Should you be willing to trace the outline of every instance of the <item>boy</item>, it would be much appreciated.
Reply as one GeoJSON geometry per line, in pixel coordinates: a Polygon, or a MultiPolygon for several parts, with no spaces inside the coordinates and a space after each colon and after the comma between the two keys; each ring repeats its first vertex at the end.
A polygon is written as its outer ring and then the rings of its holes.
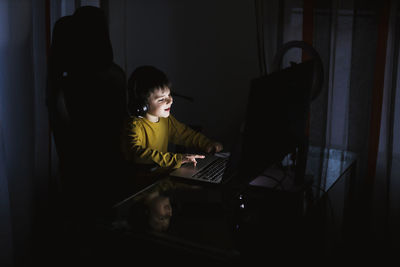
{"type": "Polygon", "coordinates": [[[220,152],[223,148],[221,143],[212,141],[204,135],[193,130],[175,119],[170,113],[173,100],[170,89],[171,84],[166,75],[158,69],[152,66],[140,66],[131,75],[128,82],[128,107],[131,114],[128,130],[128,159],[139,164],[155,164],[161,167],[174,168],[178,168],[185,163],[192,163],[196,165],[198,159],[204,158],[205,155],[172,153],[167,151],[169,142],[187,147],[192,147],[208,153],[215,153],[220,152]]]}

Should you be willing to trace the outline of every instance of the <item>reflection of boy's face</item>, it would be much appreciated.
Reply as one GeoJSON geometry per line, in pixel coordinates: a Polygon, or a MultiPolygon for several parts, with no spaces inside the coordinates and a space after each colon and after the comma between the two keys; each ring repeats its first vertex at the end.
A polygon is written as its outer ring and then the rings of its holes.
{"type": "Polygon", "coordinates": [[[169,198],[164,196],[158,196],[154,198],[150,204],[150,210],[149,223],[151,227],[155,230],[162,231],[164,231],[168,229],[170,223],[170,219],[172,215],[172,209],[169,198]]]}
{"type": "Polygon", "coordinates": [[[155,121],[154,120],[158,121],[158,118],[161,117],[167,118],[170,114],[171,104],[172,106],[173,100],[169,88],[165,87],[165,88],[156,89],[155,91],[151,93],[148,99],[149,108],[145,117],[151,121],[155,121]]]}

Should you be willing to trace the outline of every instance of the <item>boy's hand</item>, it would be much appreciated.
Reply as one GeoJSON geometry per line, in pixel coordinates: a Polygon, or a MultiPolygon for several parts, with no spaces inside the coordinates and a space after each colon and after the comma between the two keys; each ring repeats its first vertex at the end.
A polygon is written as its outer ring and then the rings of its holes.
{"type": "Polygon", "coordinates": [[[209,153],[213,153],[211,154],[217,153],[223,150],[223,146],[222,144],[218,142],[215,142],[207,146],[206,151],[204,152],[209,153]]]}
{"type": "Polygon", "coordinates": [[[183,155],[182,164],[185,163],[192,162],[196,167],[197,163],[196,158],[205,158],[205,156],[203,155],[189,154],[185,154],[183,155]]]}

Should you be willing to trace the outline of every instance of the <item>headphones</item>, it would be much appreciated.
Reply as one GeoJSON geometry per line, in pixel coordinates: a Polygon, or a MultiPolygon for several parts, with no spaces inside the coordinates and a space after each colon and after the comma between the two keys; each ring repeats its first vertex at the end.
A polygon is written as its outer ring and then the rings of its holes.
{"type": "Polygon", "coordinates": [[[146,96],[137,92],[137,82],[134,76],[128,83],[128,96],[127,98],[128,102],[127,104],[128,108],[128,112],[130,116],[137,116],[142,117],[146,114],[149,109],[149,107],[146,96]],[[133,99],[131,98],[130,93],[131,91],[133,94],[133,99]]]}

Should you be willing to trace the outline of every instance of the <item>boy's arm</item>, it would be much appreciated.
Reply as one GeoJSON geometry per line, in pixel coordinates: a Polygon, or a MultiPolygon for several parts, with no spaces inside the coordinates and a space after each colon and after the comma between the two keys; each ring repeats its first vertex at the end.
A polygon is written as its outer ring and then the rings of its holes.
{"type": "Polygon", "coordinates": [[[140,147],[142,146],[135,145],[132,149],[134,150],[135,156],[144,162],[149,161],[153,162],[162,167],[164,167],[179,168],[182,164],[182,160],[183,156],[182,154],[166,152],[166,153],[155,150],[154,149],[146,148],[140,147]]]}
{"type": "Polygon", "coordinates": [[[170,114],[169,118],[170,128],[169,126],[170,134],[170,141],[175,144],[180,145],[187,147],[193,147],[201,150],[206,152],[208,147],[215,143],[203,134],[195,131],[186,125],[178,121],[172,116],[170,114]]]}

